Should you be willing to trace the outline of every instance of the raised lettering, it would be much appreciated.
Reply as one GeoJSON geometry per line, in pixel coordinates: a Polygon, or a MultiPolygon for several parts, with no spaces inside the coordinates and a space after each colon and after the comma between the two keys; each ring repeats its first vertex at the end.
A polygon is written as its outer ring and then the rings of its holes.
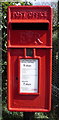
{"type": "Polygon", "coordinates": [[[14,19],[43,19],[41,18],[47,19],[47,12],[46,11],[42,12],[43,11],[37,12],[30,12],[32,11],[28,12],[24,12],[18,11],[13,11],[11,14],[11,18],[14,19]]]}

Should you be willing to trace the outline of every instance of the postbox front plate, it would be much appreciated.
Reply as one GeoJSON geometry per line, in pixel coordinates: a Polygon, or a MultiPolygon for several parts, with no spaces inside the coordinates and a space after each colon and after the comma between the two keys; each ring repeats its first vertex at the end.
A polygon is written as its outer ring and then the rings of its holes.
{"type": "Polygon", "coordinates": [[[8,11],[8,110],[13,111],[38,112],[46,112],[50,111],[51,107],[51,90],[52,72],[52,32],[52,11],[50,7],[51,6],[9,6],[8,11]]]}

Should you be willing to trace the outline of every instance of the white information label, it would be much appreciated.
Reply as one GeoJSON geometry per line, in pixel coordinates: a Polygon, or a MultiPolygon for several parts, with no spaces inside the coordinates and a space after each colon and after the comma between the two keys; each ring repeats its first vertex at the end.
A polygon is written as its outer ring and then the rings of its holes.
{"type": "Polygon", "coordinates": [[[20,59],[20,93],[38,93],[38,59],[20,59]]]}

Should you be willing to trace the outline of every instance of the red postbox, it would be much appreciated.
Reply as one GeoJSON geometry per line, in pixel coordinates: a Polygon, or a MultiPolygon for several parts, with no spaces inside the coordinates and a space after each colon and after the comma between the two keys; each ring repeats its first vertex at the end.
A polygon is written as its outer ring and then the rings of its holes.
{"type": "Polygon", "coordinates": [[[52,10],[50,6],[9,6],[8,9],[8,109],[11,111],[17,111],[40,112],[38,111],[46,112],[50,111],[51,107],[51,90],[52,72],[52,10]]]}

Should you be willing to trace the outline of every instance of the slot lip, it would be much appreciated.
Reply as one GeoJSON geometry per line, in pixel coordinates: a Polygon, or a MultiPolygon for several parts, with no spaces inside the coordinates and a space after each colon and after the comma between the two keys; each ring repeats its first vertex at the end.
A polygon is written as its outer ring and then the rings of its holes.
{"type": "Polygon", "coordinates": [[[38,20],[34,19],[29,19],[31,20],[24,19],[20,19],[18,20],[12,20],[7,22],[10,23],[48,23],[49,25],[49,20],[45,19],[47,20],[41,19],[38,20]]]}

